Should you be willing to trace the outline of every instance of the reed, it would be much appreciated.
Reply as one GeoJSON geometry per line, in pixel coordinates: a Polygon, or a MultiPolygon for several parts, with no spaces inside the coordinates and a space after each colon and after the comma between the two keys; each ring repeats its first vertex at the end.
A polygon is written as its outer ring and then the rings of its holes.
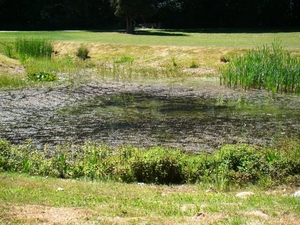
{"type": "Polygon", "coordinates": [[[291,55],[288,51],[284,50],[279,41],[275,41],[270,45],[265,45],[256,49],[250,50],[243,55],[240,55],[236,57],[222,68],[221,84],[231,87],[241,86],[244,89],[260,89],[264,88],[275,93],[275,92],[286,93],[300,93],[300,59],[291,55]]]}
{"type": "Polygon", "coordinates": [[[30,57],[35,58],[51,58],[51,55],[53,51],[53,47],[51,41],[45,39],[33,38],[26,38],[20,37],[22,38],[17,38],[15,42],[15,47],[16,51],[19,55],[19,56],[22,62],[23,61],[30,57]]]}

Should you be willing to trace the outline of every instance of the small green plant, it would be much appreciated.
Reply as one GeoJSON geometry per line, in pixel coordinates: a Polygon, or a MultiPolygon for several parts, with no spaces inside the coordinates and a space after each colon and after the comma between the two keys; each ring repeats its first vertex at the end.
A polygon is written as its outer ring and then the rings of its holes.
{"type": "Polygon", "coordinates": [[[300,60],[297,58],[292,56],[289,52],[284,50],[280,43],[275,41],[271,46],[264,46],[253,50],[249,50],[246,54],[236,57],[222,68],[221,84],[231,87],[240,86],[245,89],[257,88],[258,89],[264,88],[273,92],[300,92],[300,60]]]}
{"type": "Polygon", "coordinates": [[[172,63],[173,67],[177,67],[178,66],[178,62],[177,64],[175,57],[172,57],[172,63]]]}
{"type": "Polygon", "coordinates": [[[77,49],[76,55],[77,57],[83,60],[85,60],[91,57],[87,55],[89,54],[89,52],[88,48],[82,45],[77,49]]]}
{"type": "Polygon", "coordinates": [[[53,81],[57,81],[58,79],[57,75],[55,74],[43,72],[39,72],[35,73],[29,74],[28,73],[27,78],[29,81],[38,82],[46,81],[48,82],[53,81]]]}
{"type": "Polygon", "coordinates": [[[198,68],[199,66],[199,65],[196,61],[192,61],[190,64],[189,68],[198,68]]]}
{"type": "Polygon", "coordinates": [[[16,51],[19,55],[21,61],[25,61],[26,59],[31,57],[34,58],[45,58],[50,59],[53,51],[53,47],[51,41],[43,39],[25,38],[20,38],[16,39],[15,44],[16,51]]]}
{"type": "Polygon", "coordinates": [[[134,60],[134,58],[130,56],[125,55],[123,56],[118,60],[115,61],[115,63],[128,63],[132,64],[134,60]]]}

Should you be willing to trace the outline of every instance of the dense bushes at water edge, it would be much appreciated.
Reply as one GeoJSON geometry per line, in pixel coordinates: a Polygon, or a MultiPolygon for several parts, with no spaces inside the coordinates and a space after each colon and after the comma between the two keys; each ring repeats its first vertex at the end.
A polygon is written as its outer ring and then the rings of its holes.
{"type": "Polygon", "coordinates": [[[19,146],[14,146],[4,140],[0,139],[0,171],[27,173],[31,175],[48,176],[60,178],[83,178],[97,180],[111,180],[125,182],[138,182],[162,184],[172,184],[195,183],[209,184],[219,188],[225,189],[231,186],[240,186],[252,184],[266,186],[283,184],[300,185],[300,141],[290,141],[283,142],[275,148],[261,148],[244,144],[230,145],[226,145],[211,154],[206,153],[195,155],[185,153],[179,150],[169,149],[158,147],[154,147],[147,150],[142,150],[134,147],[126,146],[121,146],[114,148],[101,144],[87,142],[80,146],[67,145],[57,146],[55,150],[50,150],[46,146],[44,151],[36,150],[29,142],[19,146]]]}

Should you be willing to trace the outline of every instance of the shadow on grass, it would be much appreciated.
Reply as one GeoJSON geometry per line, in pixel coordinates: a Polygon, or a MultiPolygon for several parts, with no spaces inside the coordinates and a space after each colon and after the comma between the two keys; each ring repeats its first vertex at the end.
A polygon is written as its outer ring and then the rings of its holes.
{"type": "MultiPolygon", "coordinates": [[[[183,33],[186,31],[182,30],[175,30],[153,29],[136,29],[134,33],[132,34],[127,34],[129,35],[143,35],[148,36],[146,35],[153,36],[189,36],[189,34],[183,33]]],[[[121,29],[115,30],[117,29],[114,29],[110,30],[88,30],[86,31],[93,32],[115,32],[122,33],[126,34],[126,30],[125,29],[121,29]]]]}
{"type": "Polygon", "coordinates": [[[166,32],[173,32],[192,33],[250,33],[277,33],[282,32],[289,33],[296,32],[300,32],[300,27],[298,28],[209,28],[189,29],[176,29],[178,30],[173,29],[167,30],[169,29],[163,30],[166,32]]]}

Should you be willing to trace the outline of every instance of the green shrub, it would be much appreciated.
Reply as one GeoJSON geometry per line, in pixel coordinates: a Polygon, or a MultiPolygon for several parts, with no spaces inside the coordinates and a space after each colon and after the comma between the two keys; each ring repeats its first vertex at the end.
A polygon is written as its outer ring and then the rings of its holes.
{"type": "Polygon", "coordinates": [[[300,61],[298,58],[291,56],[291,54],[283,49],[279,42],[275,42],[270,46],[265,46],[252,50],[250,50],[243,55],[232,58],[221,70],[222,74],[221,79],[221,83],[230,87],[240,86],[245,89],[257,88],[259,89],[264,88],[273,92],[300,92],[300,61]]]}
{"type": "Polygon", "coordinates": [[[280,148],[264,149],[243,144],[233,145],[226,145],[212,154],[191,155],[178,150],[167,149],[159,147],[154,147],[148,150],[143,150],[129,146],[119,146],[115,149],[102,144],[87,142],[83,145],[73,145],[69,144],[58,146],[50,150],[46,145],[43,151],[38,150],[29,142],[19,146],[12,146],[6,141],[0,139],[0,171],[6,171],[27,173],[33,175],[38,175],[65,178],[85,178],[93,180],[112,180],[122,182],[139,182],[161,184],[199,183],[212,186],[221,189],[227,189],[233,186],[242,186],[252,184],[257,184],[263,186],[287,184],[299,185],[300,169],[300,159],[299,155],[300,143],[296,141],[280,146],[280,148]]]}
{"type": "Polygon", "coordinates": [[[181,152],[174,150],[168,150],[157,147],[149,150],[144,153],[143,156],[134,161],[131,166],[133,173],[136,178],[138,182],[152,183],[161,184],[179,184],[184,182],[184,176],[181,161],[181,152]]]}
{"type": "Polygon", "coordinates": [[[51,55],[53,51],[53,47],[51,42],[49,40],[41,39],[17,38],[15,44],[16,52],[18,53],[21,60],[22,61],[23,61],[30,57],[37,58],[51,58],[51,55]]]}
{"type": "Polygon", "coordinates": [[[55,74],[43,72],[37,72],[39,73],[35,73],[29,74],[27,75],[27,79],[30,81],[36,82],[40,82],[47,81],[45,82],[57,81],[58,79],[57,75],[55,74]]]}

